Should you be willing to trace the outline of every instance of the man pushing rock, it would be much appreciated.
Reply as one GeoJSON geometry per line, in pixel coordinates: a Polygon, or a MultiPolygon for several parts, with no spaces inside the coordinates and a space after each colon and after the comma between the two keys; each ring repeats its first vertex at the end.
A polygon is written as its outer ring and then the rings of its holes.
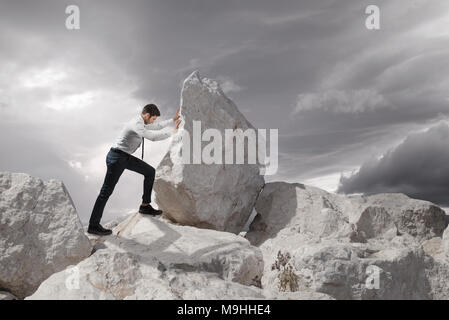
{"type": "Polygon", "coordinates": [[[139,209],[139,213],[156,216],[162,214],[162,210],[157,210],[152,207],[150,203],[152,190],[155,177],[155,170],[152,166],[132,155],[139,147],[144,138],[154,141],[165,140],[173,134],[169,132],[157,132],[175,121],[175,127],[173,132],[176,132],[180,123],[180,108],[176,113],[175,117],[158,123],[154,123],[158,116],[160,116],[160,112],[156,105],[152,104],[148,104],[143,109],[141,114],[130,121],[126,123],[120,135],[113,146],[108,153],[106,158],[107,170],[103,185],[97,198],[89,222],[88,233],[100,235],[110,235],[112,231],[104,228],[99,224],[107,201],[112,193],[122,173],[126,169],[136,172],[145,176],[144,177],[142,203],[139,209]]]}

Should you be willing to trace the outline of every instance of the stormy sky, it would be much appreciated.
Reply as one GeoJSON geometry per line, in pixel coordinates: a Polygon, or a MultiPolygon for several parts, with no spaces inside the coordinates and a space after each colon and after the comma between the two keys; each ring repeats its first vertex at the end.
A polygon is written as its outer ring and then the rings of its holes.
{"type": "MultiPolygon", "coordinates": [[[[221,83],[224,90],[256,128],[279,128],[279,171],[266,179],[313,184],[330,191],[348,192],[405,192],[412,196],[447,205],[449,128],[446,121],[449,114],[449,2],[445,0],[423,1],[298,0],[292,1],[235,0],[157,0],[135,1],[92,0],[86,1],[0,0],[0,170],[29,173],[45,179],[54,178],[63,180],[71,194],[83,223],[87,221],[105,175],[105,156],[125,121],[136,115],[144,104],[155,103],[161,108],[162,120],[173,116],[178,106],[182,81],[194,70],[221,83]],[[66,30],[66,6],[79,5],[81,13],[81,30],[66,30]],[[367,30],[365,9],[370,3],[380,7],[380,30],[367,30]]],[[[105,209],[104,221],[136,209],[141,199],[142,177],[126,170],[105,209]]],[[[156,166],[167,147],[168,141],[146,144],[146,161],[156,166]]]]}

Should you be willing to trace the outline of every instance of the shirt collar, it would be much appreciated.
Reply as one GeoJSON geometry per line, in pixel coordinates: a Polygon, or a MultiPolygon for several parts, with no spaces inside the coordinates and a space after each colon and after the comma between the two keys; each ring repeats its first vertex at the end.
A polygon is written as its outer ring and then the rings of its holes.
{"type": "Polygon", "coordinates": [[[147,124],[146,125],[142,117],[140,115],[138,116],[137,117],[137,122],[144,125],[145,127],[147,124]]]}

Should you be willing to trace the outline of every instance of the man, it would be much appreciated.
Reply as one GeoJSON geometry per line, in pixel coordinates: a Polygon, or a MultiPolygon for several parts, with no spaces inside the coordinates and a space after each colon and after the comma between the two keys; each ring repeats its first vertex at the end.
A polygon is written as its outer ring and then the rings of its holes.
{"type": "Polygon", "coordinates": [[[150,204],[151,200],[151,196],[155,175],[155,169],[145,162],[132,155],[139,147],[143,138],[155,141],[163,140],[170,137],[173,134],[169,132],[159,132],[154,130],[159,130],[167,126],[172,122],[176,122],[175,127],[173,132],[176,132],[180,123],[180,109],[179,108],[174,118],[155,124],[155,120],[160,116],[160,112],[156,105],[152,104],[148,104],[143,109],[141,114],[127,123],[113,146],[108,153],[106,158],[107,170],[103,185],[94,206],[89,223],[88,233],[99,235],[110,235],[112,231],[104,228],[99,224],[107,201],[112,193],[122,173],[126,169],[136,172],[145,176],[144,177],[142,203],[139,209],[139,213],[152,215],[156,216],[162,214],[162,210],[155,210],[150,204]]]}

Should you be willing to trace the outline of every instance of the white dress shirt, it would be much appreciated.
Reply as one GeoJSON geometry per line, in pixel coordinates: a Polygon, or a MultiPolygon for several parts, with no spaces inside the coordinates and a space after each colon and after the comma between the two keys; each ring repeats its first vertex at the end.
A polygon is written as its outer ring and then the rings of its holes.
{"type": "Polygon", "coordinates": [[[157,123],[145,124],[140,114],[139,116],[134,118],[125,124],[119,136],[113,146],[113,147],[123,151],[127,153],[132,154],[138,149],[141,143],[143,137],[149,140],[156,141],[163,140],[168,138],[173,134],[170,132],[159,132],[156,130],[160,130],[174,122],[173,119],[164,120],[157,123]]]}

